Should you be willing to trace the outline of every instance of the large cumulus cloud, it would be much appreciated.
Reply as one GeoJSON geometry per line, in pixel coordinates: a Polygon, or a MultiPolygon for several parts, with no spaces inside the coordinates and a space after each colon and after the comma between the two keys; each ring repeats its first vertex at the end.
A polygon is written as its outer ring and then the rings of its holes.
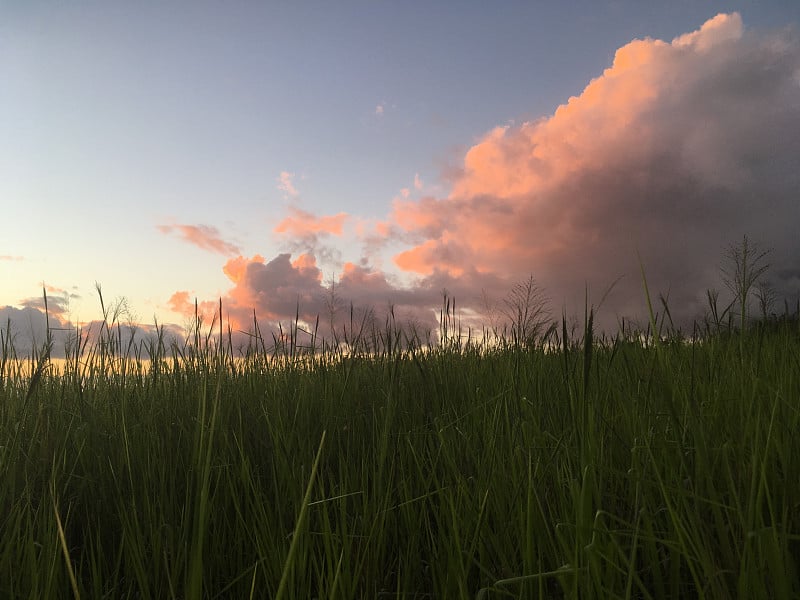
{"type": "Polygon", "coordinates": [[[468,151],[448,198],[396,202],[390,221],[398,234],[418,240],[412,247],[394,257],[398,267],[424,275],[443,269],[456,278],[467,266],[510,279],[533,271],[553,297],[575,303],[583,294],[585,284],[598,292],[622,276],[609,301],[613,313],[641,313],[642,299],[637,256],[641,256],[651,286],[669,294],[673,312],[688,317],[698,312],[705,288],[716,283],[721,249],[747,235],[774,249],[773,284],[784,294],[796,293],[800,246],[795,231],[800,215],[800,50],[795,32],[761,34],[745,32],[739,14],[719,15],[696,31],[667,42],[651,39],[635,40],[617,51],[612,66],[548,118],[491,131],[468,151]]]}
{"type": "MultiPolygon", "coordinates": [[[[480,309],[484,292],[501,293],[532,273],[553,299],[555,311],[581,312],[587,286],[595,303],[612,282],[619,280],[603,308],[608,325],[620,317],[642,316],[644,305],[638,260],[645,266],[650,288],[668,295],[673,316],[686,322],[702,313],[706,288],[720,285],[719,268],[723,248],[746,235],[772,249],[771,281],[779,295],[792,297],[800,292],[800,237],[795,232],[800,219],[800,39],[795,31],[749,32],[736,13],[714,17],[697,30],[668,42],[649,38],[632,41],[617,51],[612,65],[551,115],[538,120],[491,130],[469,149],[451,179],[451,192],[444,197],[396,198],[386,218],[362,236],[364,247],[378,247],[377,238],[406,246],[392,257],[396,266],[412,278],[403,285],[368,261],[346,264],[333,282],[342,298],[366,305],[397,305],[416,319],[433,326],[444,288],[464,306],[480,309]]],[[[237,319],[253,311],[272,321],[293,317],[298,304],[305,319],[326,313],[325,297],[330,288],[317,264],[317,237],[304,254],[231,259],[224,268],[234,285],[225,301],[237,319]]],[[[304,237],[333,229],[339,233],[340,220],[325,221],[294,211],[283,223],[282,234],[304,237]]],[[[190,309],[187,295],[173,298],[175,308],[190,309]]]]}

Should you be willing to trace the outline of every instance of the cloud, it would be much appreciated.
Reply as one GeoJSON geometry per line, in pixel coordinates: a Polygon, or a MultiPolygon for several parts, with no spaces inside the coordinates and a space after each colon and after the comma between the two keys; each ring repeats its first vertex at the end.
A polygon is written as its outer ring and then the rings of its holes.
{"type": "Polygon", "coordinates": [[[167,303],[169,307],[173,312],[187,316],[190,316],[194,314],[194,304],[191,299],[188,291],[176,291],[170,298],[167,303]]]}
{"type": "Polygon", "coordinates": [[[282,220],[273,230],[277,233],[286,234],[298,237],[305,237],[311,235],[329,234],[338,236],[342,236],[342,230],[344,223],[348,216],[347,214],[342,212],[335,215],[318,217],[310,213],[295,207],[289,207],[289,215],[282,220]]]}
{"type": "Polygon", "coordinates": [[[241,252],[238,246],[221,238],[220,233],[215,227],[204,225],[193,225],[180,224],[176,225],[160,225],[156,228],[164,234],[168,234],[176,233],[181,239],[202,249],[213,252],[225,255],[235,255],[241,252]]]}
{"type": "MultiPolygon", "coordinates": [[[[700,310],[704,289],[714,284],[722,249],[746,234],[775,248],[772,258],[795,275],[799,266],[790,262],[800,254],[800,245],[792,230],[800,218],[797,196],[800,147],[800,51],[796,34],[787,32],[763,34],[745,32],[739,14],[715,16],[698,30],[667,42],[652,39],[636,40],[617,50],[612,66],[548,118],[492,130],[467,152],[448,198],[395,202],[390,220],[404,239],[417,238],[413,247],[398,254],[394,262],[403,270],[426,276],[438,271],[456,278],[466,266],[512,280],[532,271],[553,296],[579,304],[586,283],[598,295],[619,276],[624,276],[610,298],[610,309],[621,314],[641,312],[642,297],[637,254],[641,255],[651,287],[669,293],[673,310],[688,318],[700,310]]],[[[800,292],[787,276],[773,283],[788,293],[800,292]]]]}
{"type": "Polygon", "coordinates": [[[24,257],[20,256],[6,255],[0,255],[0,261],[23,261],[24,257]]]}
{"type": "Polygon", "coordinates": [[[373,111],[374,118],[377,120],[381,119],[385,117],[391,112],[395,111],[398,105],[390,103],[386,101],[382,101],[376,105],[373,111]]]}
{"type": "MultiPolygon", "coordinates": [[[[233,286],[223,299],[223,319],[235,331],[252,331],[254,314],[263,325],[263,334],[270,340],[270,330],[277,329],[279,323],[294,319],[299,309],[300,318],[312,322],[324,307],[322,273],[316,266],[316,259],[308,254],[302,254],[292,261],[290,253],[283,253],[268,261],[259,255],[248,258],[240,256],[228,260],[223,269],[233,286]]],[[[204,323],[210,323],[213,318],[218,317],[219,303],[211,300],[197,301],[186,289],[174,293],[168,301],[170,309],[188,319],[192,319],[197,315],[202,318],[204,323]]]]}
{"type": "Polygon", "coordinates": [[[25,357],[41,350],[47,339],[47,332],[49,324],[53,338],[57,343],[54,348],[54,355],[63,356],[64,343],[72,332],[74,326],[67,320],[62,320],[59,316],[63,312],[51,310],[58,307],[58,303],[51,305],[48,298],[49,316],[40,310],[33,299],[27,299],[22,308],[7,306],[0,307],[0,337],[4,343],[10,343],[18,357],[25,357]]]}
{"type": "MultiPolygon", "coordinates": [[[[46,305],[43,297],[32,297],[21,300],[18,304],[24,308],[32,308],[44,312],[46,308],[49,315],[59,318],[68,317],[70,311],[69,306],[70,295],[66,294],[60,295],[48,294],[46,305]]],[[[56,290],[47,290],[52,292],[56,290]]]]}
{"type": "Polygon", "coordinates": [[[69,299],[79,297],[75,294],[64,291],[60,296],[51,294],[57,293],[57,287],[48,290],[46,313],[43,298],[32,297],[21,300],[18,306],[0,306],[0,347],[10,347],[18,358],[25,358],[41,353],[48,340],[48,329],[52,343],[50,354],[51,358],[65,358],[67,351],[73,356],[77,347],[82,348],[82,357],[87,358],[101,337],[122,343],[122,352],[138,353],[141,357],[148,358],[148,349],[160,338],[169,354],[173,351],[173,344],[183,345],[188,333],[183,327],[169,323],[156,325],[138,322],[137,316],[131,313],[124,298],[116,300],[107,305],[109,323],[98,320],[78,323],[71,321],[69,314],[69,299]]]}
{"type": "Polygon", "coordinates": [[[299,196],[299,192],[294,185],[293,180],[296,174],[285,171],[282,171],[277,179],[278,184],[277,188],[285,193],[288,197],[295,198],[299,196]]]}
{"type": "Polygon", "coordinates": [[[349,218],[345,212],[334,215],[318,216],[298,208],[289,206],[288,215],[277,224],[272,231],[278,235],[284,250],[295,253],[312,254],[325,263],[334,264],[341,264],[339,251],[328,242],[331,236],[341,238],[344,233],[344,227],[349,218]]]}
{"type": "MultiPolygon", "coordinates": [[[[337,278],[326,282],[313,254],[301,254],[294,258],[288,253],[283,253],[268,261],[259,255],[249,258],[239,257],[228,261],[223,269],[233,285],[223,300],[223,315],[234,329],[250,330],[255,314],[265,331],[275,330],[280,322],[293,321],[297,317],[305,323],[314,323],[318,317],[327,321],[335,319],[340,323],[348,317],[350,305],[362,316],[369,312],[372,319],[382,320],[393,309],[398,319],[398,324],[413,323],[422,331],[435,329],[436,322],[435,307],[440,306],[442,289],[438,282],[405,290],[389,280],[386,274],[363,264],[345,263],[337,278]]],[[[194,314],[194,302],[186,291],[180,291],[171,296],[170,305],[175,311],[190,317],[194,314]]],[[[213,302],[200,303],[199,312],[206,316],[217,312],[217,305],[213,302]]]]}
{"type": "MultiPolygon", "coordinates": [[[[760,32],[746,30],[738,13],[716,16],[697,29],[668,42],[649,38],[634,40],[617,50],[612,64],[578,95],[538,120],[495,127],[470,148],[450,174],[449,194],[412,199],[410,192],[394,199],[386,219],[376,223],[362,241],[369,248],[402,246],[393,258],[396,267],[408,274],[404,281],[392,277],[364,261],[344,264],[334,281],[342,298],[366,305],[393,304],[427,325],[433,324],[444,288],[466,309],[480,310],[484,290],[496,296],[532,274],[554,302],[555,312],[582,313],[586,288],[595,304],[614,281],[618,282],[603,304],[604,324],[613,328],[618,317],[644,316],[640,258],[652,292],[668,295],[672,315],[684,324],[704,311],[705,289],[720,285],[719,268],[724,247],[747,236],[773,248],[771,283],[783,297],[800,295],[800,240],[795,231],[800,218],[800,164],[800,39],[794,31],[760,32]]],[[[293,259],[287,252],[268,261],[260,257],[232,259],[224,267],[234,286],[225,300],[234,313],[276,320],[293,316],[298,305],[306,319],[325,312],[326,286],[312,250],[293,259]]],[[[278,233],[300,239],[333,232],[321,218],[291,210],[278,233]]]]}

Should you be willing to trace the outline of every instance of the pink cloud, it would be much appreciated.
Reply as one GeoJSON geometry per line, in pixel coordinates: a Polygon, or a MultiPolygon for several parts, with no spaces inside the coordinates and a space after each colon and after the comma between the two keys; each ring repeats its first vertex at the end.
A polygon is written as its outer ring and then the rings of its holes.
{"type": "Polygon", "coordinates": [[[324,263],[336,264],[340,262],[338,250],[330,242],[330,236],[341,238],[344,234],[344,225],[351,219],[345,212],[334,215],[318,216],[293,206],[288,208],[288,215],[274,227],[273,232],[279,235],[279,240],[283,250],[292,253],[313,255],[324,263]]]}
{"type": "Polygon", "coordinates": [[[278,189],[284,192],[288,196],[294,198],[298,197],[299,193],[295,186],[293,180],[296,174],[285,171],[282,171],[277,179],[278,185],[278,189]]]}
{"type": "MultiPolygon", "coordinates": [[[[346,263],[333,282],[323,280],[323,274],[312,254],[301,254],[294,258],[285,252],[268,261],[259,255],[251,258],[239,257],[229,260],[223,269],[233,284],[222,300],[225,323],[229,323],[234,331],[252,331],[254,313],[260,324],[261,332],[268,341],[282,323],[283,328],[299,314],[300,320],[311,325],[319,318],[327,320],[326,328],[334,327],[333,319],[343,327],[351,305],[360,318],[369,317],[370,323],[380,323],[391,307],[398,320],[398,326],[413,322],[422,331],[434,329],[436,321],[434,308],[440,302],[442,289],[436,281],[430,289],[417,288],[412,290],[404,289],[391,282],[384,273],[361,264],[346,263]],[[331,291],[335,294],[338,317],[332,317],[331,291]]],[[[173,311],[188,318],[193,317],[195,312],[194,300],[187,291],[177,291],[167,302],[173,311]]],[[[199,311],[206,321],[219,310],[215,301],[199,302],[199,311]]]]}
{"type": "Polygon", "coordinates": [[[374,224],[374,230],[377,235],[381,237],[389,237],[392,233],[392,225],[387,222],[380,221],[374,224]]]}
{"type": "Polygon", "coordinates": [[[737,12],[729,14],[719,14],[705,22],[699,30],[678,36],[671,44],[677,47],[689,47],[701,52],[729,41],[734,42],[740,40],[743,34],[743,23],[741,17],[737,12]]]}
{"type": "Polygon", "coordinates": [[[252,320],[254,309],[259,318],[271,321],[277,321],[294,316],[299,305],[302,315],[310,318],[320,313],[322,306],[322,273],[317,266],[314,257],[309,255],[301,255],[292,262],[290,254],[286,253],[267,261],[258,255],[249,260],[240,258],[228,262],[225,271],[234,285],[229,291],[224,301],[225,309],[231,315],[231,319],[240,327],[246,327],[252,320]]]}
{"type": "MultiPolygon", "coordinates": [[[[794,261],[800,254],[800,240],[794,231],[800,219],[798,157],[800,153],[800,38],[794,32],[758,33],[745,31],[739,14],[717,15],[697,30],[669,41],[637,39],[617,50],[612,65],[549,116],[525,123],[494,128],[468,150],[450,178],[452,191],[443,197],[396,197],[385,220],[376,222],[361,239],[366,249],[380,249],[380,238],[406,247],[395,254],[393,263],[412,277],[402,283],[363,260],[358,263],[343,261],[335,286],[342,299],[369,306],[392,306],[431,327],[444,289],[466,309],[480,310],[483,293],[500,294],[532,273],[559,308],[580,314],[587,285],[594,302],[622,276],[604,306],[608,324],[615,327],[616,317],[642,316],[644,307],[638,257],[644,262],[651,291],[668,293],[673,317],[686,319],[702,313],[705,289],[719,284],[718,268],[723,248],[747,235],[773,248],[773,286],[784,295],[800,293],[800,270],[794,261]]],[[[225,300],[233,313],[252,319],[252,310],[272,321],[292,317],[298,305],[305,319],[324,314],[327,288],[316,260],[324,250],[317,247],[317,235],[341,235],[345,214],[319,218],[295,208],[274,230],[295,243],[298,257],[285,252],[268,261],[260,257],[231,259],[224,267],[233,284],[225,300]]]]}
{"type": "Polygon", "coordinates": [[[225,255],[235,255],[241,252],[238,246],[221,238],[220,233],[215,227],[204,225],[193,225],[179,224],[177,225],[159,225],[156,229],[165,234],[169,234],[176,233],[181,239],[202,249],[225,255]]]}
{"type": "Polygon", "coordinates": [[[618,50],[612,65],[549,117],[515,126],[496,127],[467,152],[447,198],[395,201],[390,221],[400,230],[399,240],[417,239],[413,247],[394,256],[397,267],[424,276],[443,271],[457,278],[460,269],[475,268],[513,281],[533,271],[556,298],[572,298],[577,305],[586,282],[599,293],[623,274],[612,308],[624,314],[642,306],[636,256],[640,252],[655,289],[669,290],[686,315],[698,310],[704,287],[714,285],[721,248],[747,233],[773,246],[785,257],[800,255],[790,224],[798,222],[796,159],[800,145],[800,108],[796,73],[800,72],[800,47],[796,34],[746,34],[738,14],[716,16],[698,30],[667,42],[651,39],[635,40],[618,50]]]}
{"type": "MultiPolygon", "coordinates": [[[[234,283],[239,283],[245,277],[247,265],[251,260],[241,256],[228,260],[223,268],[223,270],[227,277],[234,283]]],[[[251,261],[263,263],[265,259],[259,255],[255,255],[251,261]]]]}
{"type": "Polygon", "coordinates": [[[341,236],[344,223],[349,216],[344,212],[334,215],[318,217],[310,213],[295,207],[289,207],[289,216],[285,217],[273,230],[277,233],[286,234],[297,237],[304,237],[310,235],[329,234],[341,236]]]}
{"type": "Polygon", "coordinates": [[[24,257],[20,256],[4,255],[0,255],[0,261],[20,261],[24,260],[24,257]]]}
{"type": "Polygon", "coordinates": [[[191,316],[194,312],[194,304],[191,300],[188,291],[177,291],[168,300],[167,304],[172,311],[178,314],[181,314],[185,316],[191,316]]]}
{"type": "MultiPolygon", "coordinates": [[[[173,312],[183,317],[184,321],[181,327],[173,326],[173,329],[182,329],[184,336],[190,336],[195,325],[195,319],[199,317],[201,326],[210,327],[212,323],[218,324],[219,312],[219,299],[212,300],[210,299],[199,300],[196,296],[191,295],[189,291],[182,290],[174,292],[167,302],[167,307],[173,312]]],[[[226,319],[225,324],[229,323],[226,319]]]]}

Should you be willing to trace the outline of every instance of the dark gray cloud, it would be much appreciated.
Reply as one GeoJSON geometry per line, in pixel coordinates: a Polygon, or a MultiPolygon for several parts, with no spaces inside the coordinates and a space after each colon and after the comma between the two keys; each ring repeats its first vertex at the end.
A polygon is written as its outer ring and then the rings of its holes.
{"type": "MultiPolygon", "coordinates": [[[[0,341],[5,349],[12,352],[20,359],[41,353],[46,346],[49,330],[51,343],[51,358],[64,358],[67,351],[74,352],[80,334],[81,347],[86,340],[86,347],[92,348],[101,336],[107,340],[110,336],[123,345],[123,353],[139,351],[141,358],[148,358],[148,346],[157,340],[159,333],[155,325],[116,321],[107,324],[101,321],[94,321],[77,325],[64,316],[65,311],[52,310],[60,304],[58,298],[48,297],[48,312],[44,313],[44,302],[37,299],[27,299],[21,303],[22,308],[8,306],[0,307],[0,341]]],[[[158,328],[167,353],[171,352],[174,344],[181,346],[186,339],[187,332],[181,327],[171,324],[167,324],[158,328]]]]}
{"type": "Polygon", "coordinates": [[[0,326],[2,341],[20,357],[28,356],[41,350],[48,339],[47,334],[49,326],[54,344],[55,355],[63,355],[64,345],[68,341],[73,330],[72,325],[66,320],[62,320],[52,312],[47,316],[33,301],[29,301],[23,308],[8,306],[0,307],[0,326]]]}

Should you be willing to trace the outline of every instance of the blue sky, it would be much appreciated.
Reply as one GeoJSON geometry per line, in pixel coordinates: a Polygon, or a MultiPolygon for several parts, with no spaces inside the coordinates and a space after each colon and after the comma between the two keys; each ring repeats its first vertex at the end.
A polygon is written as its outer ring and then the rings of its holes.
{"type": "MultiPolygon", "coordinates": [[[[515,129],[548,117],[612,65],[616,51],[635,39],[650,37],[667,41],[696,30],[719,13],[740,13],[746,31],[762,37],[800,22],[800,3],[794,2],[354,2],[330,3],[284,2],[31,2],[0,2],[0,306],[21,307],[47,283],[54,295],[71,294],[69,309],[60,316],[74,323],[98,318],[95,281],[109,297],[126,296],[138,319],[180,322],[183,315],[170,300],[177,291],[206,302],[230,295],[240,303],[259,294],[230,294],[234,281],[222,269],[232,258],[261,256],[265,265],[282,253],[313,255],[323,278],[339,277],[349,262],[382,277],[403,294],[415,288],[411,280],[431,273],[402,268],[394,257],[407,248],[426,244],[423,232],[406,229],[379,245],[365,242],[376,223],[392,223],[393,202],[451,199],[461,177],[466,153],[497,127],[515,129]],[[274,229],[290,214],[321,216],[347,214],[343,235],[278,234],[274,229]],[[219,252],[181,238],[179,226],[198,227],[227,247],[219,252]]],[[[458,288],[462,270],[450,269],[450,286],[458,288]]],[[[525,277],[520,269],[496,281],[525,277]]]]}

